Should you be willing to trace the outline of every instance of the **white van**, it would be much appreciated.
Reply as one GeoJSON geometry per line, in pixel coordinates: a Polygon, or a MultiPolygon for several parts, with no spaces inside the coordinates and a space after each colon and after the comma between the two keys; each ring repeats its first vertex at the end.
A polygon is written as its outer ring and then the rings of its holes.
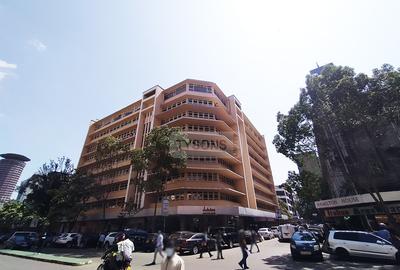
{"type": "Polygon", "coordinates": [[[329,253],[334,254],[340,257],[356,256],[361,257],[366,257],[384,259],[393,260],[400,264],[400,254],[398,250],[388,241],[378,236],[371,233],[360,231],[345,231],[333,230],[329,232],[328,238],[326,242],[326,248],[329,253]]]}
{"type": "Polygon", "coordinates": [[[293,225],[289,224],[285,224],[283,225],[279,225],[278,228],[279,236],[278,234],[279,241],[289,241],[294,233],[297,231],[297,227],[293,225]]]}

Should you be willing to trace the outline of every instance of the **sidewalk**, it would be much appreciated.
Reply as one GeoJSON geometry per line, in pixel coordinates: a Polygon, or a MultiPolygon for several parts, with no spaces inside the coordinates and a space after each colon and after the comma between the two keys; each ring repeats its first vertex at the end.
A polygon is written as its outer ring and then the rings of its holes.
{"type": "Polygon", "coordinates": [[[84,265],[92,263],[93,262],[89,259],[82,259],[70,257],[60,256],[55,255],[51,254],[39,253],[28,251],[12,250],[4,249],[0,249],[0,254],[12,256],[25,258],[34,260],[47,262],[67,265],[76,266],[84,265]]]}

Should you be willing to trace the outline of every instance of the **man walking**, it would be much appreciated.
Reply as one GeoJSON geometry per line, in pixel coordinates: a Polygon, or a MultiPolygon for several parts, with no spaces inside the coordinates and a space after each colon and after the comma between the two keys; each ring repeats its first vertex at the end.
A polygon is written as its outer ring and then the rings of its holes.
{"type": "Polygon", "coordinates": [[[208,253],[211,259],[212,255],[213,256],[210,251],[208,243],[209,239],[208,238],[208,234],[206,231],[203,236],[203,238],[201,242],[201,247],[200,251],[201,250],[200,254],[199,259],[203,257],[203,252],[208,252],[208,253]]]}
{"type": "Polygon", "coordinates": [[[239,243],[242,253],[242,260],[238,263],[241,268],[244,269],[249,269],[249,267],[247,265],[248,250],[245,237],[244,232],[242,229],[240,232],[239,230],[239,243]]]}
{"type": "Polygon", "coordinates": [[[251,242],[250,253],[252,253],[253,246],[256,246],[258,251],[256,252],[260,252],[260,250],[257,243],[257,232],[255,230],[251,230],[251,242]]]}
{"type": "Polygon", "coordinates": [[[224,243],[222,235],[222,231],[220,230],[218,230],[218,232],[216,236],[217,255],[217,259],[224,259],[223,257],[222,250],[224,243]]]}
{"type": "Polygon", "coordinates": [[[104,233],[103,232],[99,234],[99,236],[96,248],[102,248],[105,240],[105,236],[106,237],[104,233]]]}
{"type": "Polygon", "coordinates": [[[157,254],[158,252],[163,259],[164,257],[164,256],[162,252],[164,247],[163,240],[164,242],[164,237],[161,231],[158,231],[157,237],[156,240],[154,255],[153,262],[150,264],[148,265],[154,265],[156,264],[156,260],[157,254]]]}

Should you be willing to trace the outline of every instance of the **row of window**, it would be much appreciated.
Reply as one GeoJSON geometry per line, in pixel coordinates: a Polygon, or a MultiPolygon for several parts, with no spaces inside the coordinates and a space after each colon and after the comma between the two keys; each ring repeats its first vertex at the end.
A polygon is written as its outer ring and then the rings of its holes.
{"type": "Polygon", "coordinates": [[[200,181],[219,181],[226,184],[233,186],[235,186],[235,181],[217,173],[203,172],[189,172],[185,173],[183,172],[173,177],[168,178],[167,181],[176,180],[200,181]]]}
{"type": "Polygon", "coordinates": [[[116,126],[105,130],[101,132],[99,132],[92,136],[92,140],[94,140],[98,138],[102,137],[119,129],[127,125],[137,122],[137,120],[139,119],[136,118],[132,119],[125,121],[120,124],[116,126]]]}
{"type": "Polygon", "coordinates": [[[189,98],[188,101],[189,104],[206,105],[204,106],[213,106],[213,102],[208,100],[201,100],[189,98]]]}
{"type": "Polygon", "coordinates": [[[188,99],[184,99],[173,104],[167,107],[162,109],[163,112],[168,111],[175,108],[187,103],[192,104],[209,106],[213,106],[213,102],[208,100],[201,100],[189,98],[188,99]]]}
{"type": "Polygon", "coordinates": [[[125,132],[121,134],[120,134],[117,136],[115,137],[119,140],[124,140],[135,136],[136,135],[136,131],[137,130],[133,129],[130,131],[125,132]]]}
{"type": "Polygon", "coordinates": [[[187,103],[187,101],[188,100],[184,99],[182,100],[170,105],[170,106],[167,107],[162,109],[163,112],[168,111],[175,108],[187,103]]]}
{"type": "Polygon", "coordinates": [[[87,205],[89,209],[95,209],[102,208],[105,203],[105,205],[106,208],[113,208],[120,207],[122,208],[124,204],[124,198],[119,198],[117,199],[113,199],[105,201],[99,201],[88,203],[88,205],[87,205]]]}
{"type": "Polygon", "coordinates": [[[189,91],[199,92],[204,93],[212,93],[213,91],[211,86],[207,86],[198,84],[189,84],[189,91]]]}
{"type": "MultiPolygon", "coordinates": [[[[185,191],[183,192],[179,192],[169,193],[166,197],[167,199],[171,201],[188,200],[224,200],[229,201],[238,202],[238,199],[232,196],[222,193],[218,192],[200,191],[185,191]]],[[[160,202],[163,198],[161,195],[159,199],[160,202]]]]}
{"type": "Polygon", "coordinates": [[[127,181],[123,181],[125,182],[120,182],[111,184],[106,186],[105,189],[106,192],[113,192],[121,190],[126,190],[127,188],[127,181]]]}
{"type": "Polygon", "coordinates": [[[207,119],[211,119],[215,120],[216,118],[214,114],[213,113],[203,112],[197,112],[189,111],[188,114],[189,117],[200,118],[207,119]]]}
{"type": "Polygon", "coordinates": [[[209,126],[193,125],[188,125],[187,127],[183,127],[183,130],[192,131],[209,132],[217,132],[217,129],[213,126],[209,126]]]}
{"type": "Polygon", "coordinates": [[[122,113],[110,120],[106,121],[105,121],[102,123],[96,123],[96,125],[95,129],[97,130],[104,126],[108,125],[116,121],[120,120],[120,119],[128,116],[135,112],[139,111],[140,109],[140,105],[136,106],[138,107],[133,108],[133,110],[131,111],[127,111],[123,113],[122,113]]]}
{"type": "Polygon", "coordinates": [[[186,91],[186,84],[183,85],[179,87],[175,90],[172,92],[165,94],[164,95],[164,100],[170,99],[171,98],[177,95],[186,91]]]}
{"type": "Polygon", "coordinates": [[[129,172],[129,168],[121,168],[123,169],[119,169],[111,171],[101,174],[97,176],[96,177],[97,180],[101,181],[107,179],[112,179],[122,175],[127,175],[129,172]]]}

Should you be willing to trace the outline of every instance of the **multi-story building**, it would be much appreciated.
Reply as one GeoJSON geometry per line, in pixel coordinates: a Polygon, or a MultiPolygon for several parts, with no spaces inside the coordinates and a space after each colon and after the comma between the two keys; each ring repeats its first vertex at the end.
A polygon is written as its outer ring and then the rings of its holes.
{"type": "Polygon", "coordinates": [[[22,155],[12,153],[0,154],[3,159],[0,160],[0,202],[8,201],[16,187],[16,185],[24,168],[26,164],[30,159],[22,155]]]}
{"type": "Polygon", "coordinates": [[[132,172],[129,158],[122,158],[109,172],[96,174],[96,161],[95,154],[97,143],[106,137],[111,135],[121,140],[132,148],[142,148],[146,136],[154,127],[161,126],[178,127],[187,134],[190,142],[184,149],[188,156],[186,168],[181,170],[180,175],[166,182],[165,191],[168,202],[167,230],[184,229],[198,230],[211,226],[224,225],[234,222],[242,222],[246,223],[274,219],[277,203],[272,175],[264,137],[256,129],[241,109],[241,105],[234,95],[227,97],[215,83],[188,79],[166,89],[156,86],[144,92],[141,99],[118,111],[100,120],[95,121],[90,125],[78,166],[81,169],[90,171],[99,179],[106,179],[111,192],[107,198],[105,213],[101,209],[103,203],[93,198],[90,204],[91,208],[86,214],[81,223],[84,227],[91,221],[104,219],[111,224],[123,214],[129,226],[146,227],[153,215],[155,203],[158,204],[157,215],[161,215],[162,206],[161,199],[150,193],[142,193],[129,181],[132,172]],[[124,214],[123,207],[127,202],[135,205],[141,210],[131,215],[124,214]]]}
{"type": "Polygon", "coordinates": [[[275,187],[276,195],[278,199],[285,203],[286,206],[289,213],[292,217],[298,217],[298,214],[295,208],[295,200],[297,199],[295,195],[288,192],[282,185],[275,187]]]}

